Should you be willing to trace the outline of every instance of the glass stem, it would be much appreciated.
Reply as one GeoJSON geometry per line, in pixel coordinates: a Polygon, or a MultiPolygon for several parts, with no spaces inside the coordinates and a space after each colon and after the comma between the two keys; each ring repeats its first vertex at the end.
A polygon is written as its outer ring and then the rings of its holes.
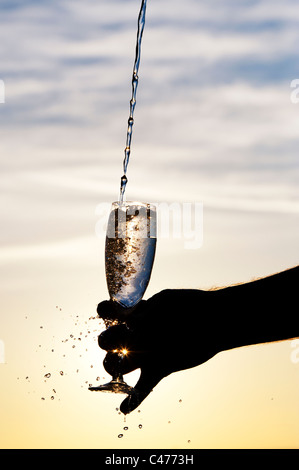
{"type": "Polygon", "coordinates": [[[123,382],[123,376],[121,372],[116,372],[113,374],[112,381],[115,382],[123,382]]]}
{"type": "Polygon", "coordinates": [[[120,371],[119,369],[121,362],[123,358],[123,354],[120,352],[115,353],[117,354],[118,358],[118,362],[113,373],[112,377],[112,381],[115,382],[120,382],[120,383],[124,382],[123,375],[120,371]]]}

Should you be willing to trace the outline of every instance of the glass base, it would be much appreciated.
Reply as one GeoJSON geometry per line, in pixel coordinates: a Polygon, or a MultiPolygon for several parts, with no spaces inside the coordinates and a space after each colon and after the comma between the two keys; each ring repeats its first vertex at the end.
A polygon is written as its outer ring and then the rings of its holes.
{"type": "Polygon", "coordinates": [[[112,381],[106,384],[101,385],[93,387],[89,387],[90,392],[91,391],[99,391],[113,393],[132,394],[134,388],[130,386],[126,383],[122,381],[116,380],[112,380],[112,381]]]}

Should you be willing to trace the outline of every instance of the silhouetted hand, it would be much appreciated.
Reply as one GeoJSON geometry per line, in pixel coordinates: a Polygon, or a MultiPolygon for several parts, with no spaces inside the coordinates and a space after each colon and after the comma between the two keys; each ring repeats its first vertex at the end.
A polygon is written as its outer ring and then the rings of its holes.
{"type": "Polygon", "coordinates": [[[126,398],[121,405],[121,411],[126,414],[131,412],[144,400],[159,381],[173,372],[197,366],[210,359],[217,353],[242,346],[288,339],[299,335],[299,318],[293,307],[298,303],[297,295],[299,280],[299,266],[281,273],[248,283],[211,291],[193,290],[164,290],[145,301],[141,301],[134,309],[124,309],[111,301],[104,301],[98,305],[98,315],[106,321],[118,320],[125,323],[110,327],[99,336],[99,346],[108,351],[104,363],[105,370],[112,375],[114,364],[113,350],[126,348],[128,353],[121,362],[121,370],[124,375],[140,367],[142,373],[134,389],[134,393],[126,398]]]}
{"type": "Polygon", "coordinates": [[[162,378],[176,371],[193,367],[207,360],[218,352],[211,336],[211,331],[214,321],[207,313],[209,292],[194,290],[164,290],[146,301],[141,301],[134,310],[123,309],[111,301],[104,301],[98,305],[98,315],[105,320],[118,320],[126,323],[110,327],[99,336],[99,346],[108,351],[104,364],[106,371],[111,374],[114,366],[113,349],[127,349],[128,353],[121,362],[121,370],[124,375],[140,367],[141,375],[135,387],[133,395],[125,399],[120,408],[122,412],[126,414],[134,410],[162,378]],[[206,319],[204,326],[201,317],[206,319]],[[205,328],[200,328],[201,324],[205,328]]]}

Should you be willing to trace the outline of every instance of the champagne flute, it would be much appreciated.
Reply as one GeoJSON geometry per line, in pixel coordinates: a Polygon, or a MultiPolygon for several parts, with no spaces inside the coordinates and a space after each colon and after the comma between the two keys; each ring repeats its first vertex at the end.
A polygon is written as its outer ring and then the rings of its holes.
{"type": "MultiPolygon", "coordinates": [[[[137,305],[142,298],[148,285],[150,278],[155,255],[156,243],[156,207],[148,203],[132,202],[113,202],[108,221],[105,250],[105,266],[107,285],[110,299],[124,308],[131,308],[137,305]]],[[[113,361],[114,372],[112,381],[106,384],[95,387],[90,387],[88,390],[132,394],[132,387],[125,383],[119,369],[122,359],[128,353],[125,349],[108,352],[109,362],[113,361]]]]}

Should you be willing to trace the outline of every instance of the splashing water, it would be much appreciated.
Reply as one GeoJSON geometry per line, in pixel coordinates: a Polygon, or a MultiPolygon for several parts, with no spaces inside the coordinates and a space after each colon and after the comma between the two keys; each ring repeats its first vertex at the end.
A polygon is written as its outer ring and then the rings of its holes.
{"type": "Polygon", "coordinates": [[[133,71],[132,84],[132,95],[130,103],[130,112],[128,122],[127,136],[126,143],[125,152],[124,150],[125,155],[123,163],[123,169],[124,173],[121,178],[120,193],[119,202],[122,203],[123,202],[126,185],[128,180],[126,174],[130,156],[131,148],[131,144],[133,128],[134,120],[134,112],[136,104],[136,99],[138,83],[139,78],[138,75],[141,53],[141,47],[143,32],[145,24],[145,17],[147,0],[142,0],[141,6],[138,19],[138,25],[136,47],[135,59],[133,71]]]}

